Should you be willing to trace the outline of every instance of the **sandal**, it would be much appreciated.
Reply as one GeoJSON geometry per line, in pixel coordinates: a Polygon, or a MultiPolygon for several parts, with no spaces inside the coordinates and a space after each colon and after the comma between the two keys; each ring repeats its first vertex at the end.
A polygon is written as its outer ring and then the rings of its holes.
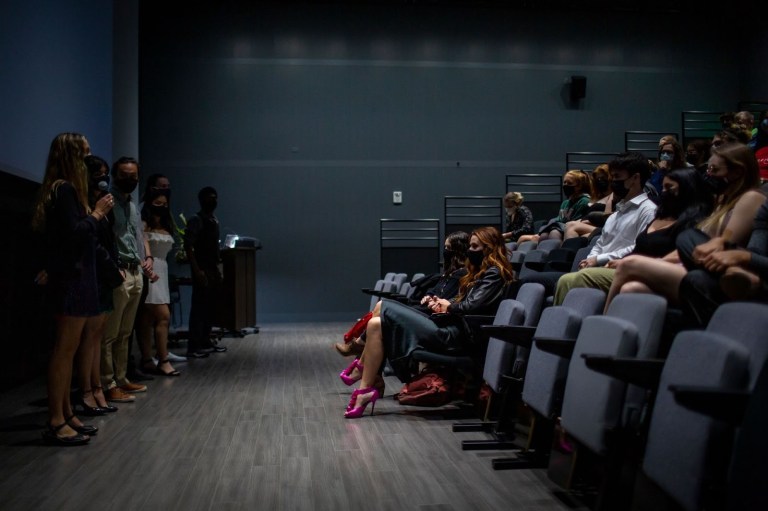
{"type": "Polygon", "coordinates": [[[64,446],[69,446],[84,445],[89,442],[90,437],[79,432],[75,435],[71,436],[58,436],[56,433],[69,424],[66,421],[60,425],[55,427],[49,424],[47,430],[42,432],[43,440],[48,443],[64,446]]]}
{"type": "Polygon", "coordinates": [[[141,371],[145,374],[157,374],[158,372],[157,367],[154,362],[153,358],[142,358],[140,362],[141,367],[141,371]]]}
{"type": "Polygon", "coordinates": [[[162,365],[166,363],[170,363],[168,359],[166,358],[167,359],[159,360],[157,364],[156,369],[157,374],[159,374],[165,376],[180,376],[181,373],[177,370],[173,370],[168,372],[163,371],[161,368],[162,365]]]}
{"type": "Polygon", "coordinates": [[[106,413],[112,413],[118,411],[118,408],[108,403],[104,395],[102,386],[93,386],[94,396],[98,406],[101,409],[106,413]],[[96,391],[101,394],[102,401],[106,404],[101,405],[97,396],[96,391]]]}
{"type": "Polygon", "coordinates": [[[98,431],[98,427],[90,425],[82,424],[78,425],[72,422],[72,419],[76,418],[75,414],[65,418],[65,423],[80,434],[87,436],[91,436],[96,435],[98,431]]]}

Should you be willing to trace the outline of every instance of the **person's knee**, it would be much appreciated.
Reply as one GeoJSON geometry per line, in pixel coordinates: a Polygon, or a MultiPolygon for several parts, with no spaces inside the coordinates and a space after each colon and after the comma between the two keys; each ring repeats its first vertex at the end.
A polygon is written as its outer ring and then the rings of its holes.
{"type": "Polygon", "coordinates": [[[621,293],[649,293],[650,289],[644,284],[640,282],[635,281],[631,281],[624,284],[621,288],[621,293]]]}

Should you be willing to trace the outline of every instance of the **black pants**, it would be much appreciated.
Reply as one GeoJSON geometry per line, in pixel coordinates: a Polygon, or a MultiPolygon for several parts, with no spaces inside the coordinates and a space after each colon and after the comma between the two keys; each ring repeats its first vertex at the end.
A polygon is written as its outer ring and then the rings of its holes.
{"type": "Polygon", "coordinates": [[[216,310],[222,282],[222,278],[218,269],[204,270],[208,282],[204,285],[193,281],[190,313],[189,318],[189,337],[187,351],[191,353],[201,349],[211,347],[210,335],[217,315],[216,310]]]}

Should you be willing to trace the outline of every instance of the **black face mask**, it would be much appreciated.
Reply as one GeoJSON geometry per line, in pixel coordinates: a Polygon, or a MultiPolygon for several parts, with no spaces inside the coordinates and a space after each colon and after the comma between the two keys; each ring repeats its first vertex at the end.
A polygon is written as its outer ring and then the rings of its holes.
{"type": "Polygon", "coordinates": [[[564,185],[562,186],[563,192],[565,197],[569,197],[573,195],[575,192],[576,187],[571,185],[564,185]]]}
{"type": "Polygon", "coordinates": [[[629,191],[625,186],[625,180],[613,180],[611,183],[611,189],[613,193],[614,198],[618,201],[624,199],[628,195],[629,191]]]}
{"type": "Polygon", "coordinates": [[[167,206],[150,205],[150,211],[152,215],[158,216],[162,218],[168,215],[169,209],[167,206]]]}
{"type": "Polygon", "coordinates": [[[686,157],[687,164],[688,163],[692,165],[696,165],[698,158],[696,154],[687,154],[686,157]]]}
{"type": "Polygon", "coordinates": [[[595,187],[597,191],[601,193],[605,193],[609,188],[609,181],[604,179],[599,179],[595,181],[595,187]]]}
{"type": "Polygon", "coordinates": [[[474,251],[470,249],[467,253],[467,259],[474,267],[479,268],[481,266],[485,256],[483,250],[474,251]]]}
{"type": "Polygon", "coordinates": [[[729,185],[727,178],[723,177],[719,177],[710,175],[706,175],[704,179],[706,185],[709,187],[713,194],[718,195],[722,194],[728,187],[729,185]]]}
{"type": "Polygon", "coordinates": [[[128,194],[132,193],[138,185],[138,180],[133,179],[129,178],[121,178],[119,179],[115,179],[115,186],[122,192],[128,194]]]}
{"type": "Polygon", "coordinates": [[[453,259],[455,252],[451,250],[447,249],[443,249],[443,260],[445,264],[449,263],[453,259]]]}
{"type": "Polygon", "coordinates": [[[659,206],[660,210],[659,215],[660,218],[677,218],[680,214],[682,209],[681,204],[676,193],[666,190],[661,192],[659,199],[659,206]]]}
{"type": "Polygon", "coordinates": [[[201,203],[201,209],[206,212],[211,213],[217,208],[217,199],[213,198],[214,199],[204,199],[201,203]]]}

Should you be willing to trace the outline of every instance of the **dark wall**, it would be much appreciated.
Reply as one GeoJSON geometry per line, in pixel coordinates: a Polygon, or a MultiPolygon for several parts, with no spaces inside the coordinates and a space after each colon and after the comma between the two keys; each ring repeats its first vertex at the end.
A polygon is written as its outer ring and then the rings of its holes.
{"type": "Polygon", "coordinates": [[[459,5],[306,3],[238,8],[234,2],[171,15],[155,2],[142,3],[140,145],[145,172],[161,171],[172,177],[175,211],[196,211],[195,192],[206,184],[218,187],[220,198],[219,216],[226,231],[260,238],[265,248],[258,253],[258,316],[260,321],[355,319],[369,302],[358,289],[371,286],[379,276],[379,218],[443,218],[443,195],[503,195],[506,174],[514,172],[562,173],[566,151],[622,151],[625,130],[681,131],[681,110],[733,110],[741,97],[740,68],[746,50],[723,30],[724,20],[678,13],[595,11],[542,11],[459,5]],[[587,76],[586,98],[571,104],[565,80],[572,75],[587,76]],[[720,38],[693,37],[685,23],[696,25],[695,34],[719,33],[720,38]],[[394,190],[403,191],[403,205],[391,204],[394,190]]]}

